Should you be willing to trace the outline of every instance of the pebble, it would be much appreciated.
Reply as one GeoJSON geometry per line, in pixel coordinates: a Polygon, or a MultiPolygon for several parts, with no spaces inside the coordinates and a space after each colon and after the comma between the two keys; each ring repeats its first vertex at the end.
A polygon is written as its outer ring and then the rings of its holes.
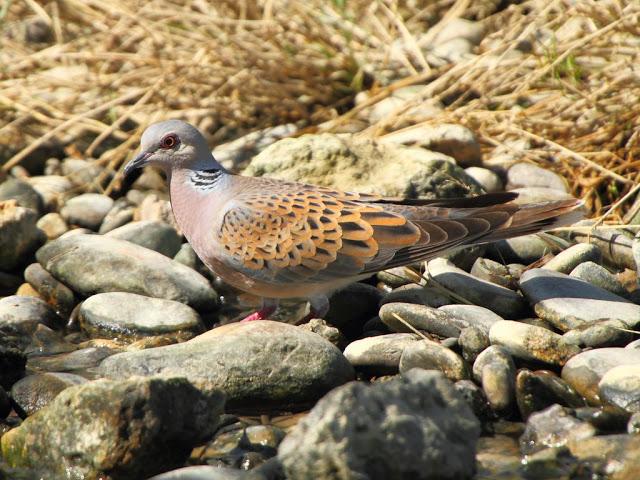
{"type": "Polygon", "coordinates": [[[87,382],[87,379],[78,375],[66,373],[45,373],[32,375],[23,378],[14,384],[11,389],[11,397],[18,413],[24,418],[33,414],[49,404],[58,394],[67,388],[87,382]]]}
{"type": "Polygon", "coordinates": [[[381,271],[376,274],[377,279],[394,289],[408,284],[419,284],[422,280],[421,276],[416,272],[407,267],[396,267],[391,269],[381,271]]]}
{"type": "Polygon", "coordinates": [[[62,203],[62,199],[68,191],[74,188],[73,184],[67,177],[56,175],[46,175],[42,176],[35,176],[31,177],[27,180],[29,183],[40,196],[44,203],[44,210],[51,211],[57,210],[62,203]]]}
{"type": "Polygon", "coordinates": [[[539,260],[547,254],[561,251],[560,247],[545,240],[537,235],[525,235],[492,243],[488,247],[487,252],[494,261],[501,262],[517,263],[528,265],[539,260]]]}
{"type": "Polygon", "coordinates": [[[476,22],[461,18],[453,18],[444,24],[442,28],[433,39],[433,45],[441,44],[456,38],[462,38],[468,41],[474,45],[479,45],[485,34],[485,26],[480,22],[476,22]]]}
{"type": "Polygon", "coordinates": [[[520,318],[526,310],[526,304],[523,298],[513,291],[495,284],[474,277],[463,270],[456,267],[451,263],[437,258],[428,262],[428,269],[431,276],[437,283],[454,292],[459,296],[472,303],[489,309],[505,318],[520,318]]]}
{"type": "Polygon", "coordinates": [[[576,244],[561,252],[548,262],[542,268],[568,274],[576,267],[585,262],[601,263],[602,259],[602,255],[600,250],[596,245],[590,244],[576,244]]]}
{"type": "Polygon", "coordinates": [[[278,454],[287,478],[336,478],[336,472],[341,472],[341,478],[383,478],[393,480],[407,478],[423,480],[470,478],[475,470],[475,446],[480,434],[480,425],[465,401],[441,373],[415,369],[390,381],[368,385],[361,382],[353,382],[333,390],[316,404],[307,417],[299,422],[279,446],[278,454]]]}
{"type": "Polygon", "coordinates": [[[245,471],[234,468],[223,467],[219,466],[201,465],[195,465],[172,470],[149,478],[149,480],[265,480],[267,479],[257,475],[249,476],[245,471]]]}
{"type": "Polygon", "coordinates": [[[316,333],[337,347],[342,350],[346,347],[347,341],[340,331],[336,328],[331,326],[324,319],[311,319],[310,321],[299,326],[299,328],[316,333]]]}
{"type": "Polygon", "coordinates": [[[515,188],[508,191],[518,193],[517,202],[521,204],[534,203],[540,203],[550,201],[569,199],[573,198],[572,195],[564,191],[552,188],[538,187],[526,187],[522,188],[515,188]]]}
{"type": "Polygon", "coordinates": [[[29,343],[39,323],[52,328],[60,328],[64,325],[63,321],[47,303],[41,299],[27,296],[19,296],[15,295],[0,299],[0,332],[5,342],[16,346],[19,348],[25,348],[29,343]]]}
{"type": "Polygon", "coordinates": [[[145,478],[183,465],[193,448],[213,434],[224,406],[224,394],[215,390],[203,392],[183,378],[156,378],[127,379],[120,381],[97,380],[68,388],[63,391],[36,415],[29,417],[18,427],[4,434],[0,439],[3,458],[11,467],[47,468],[51,478],[108,478],[117,466],[118,478],[126,480],[145,478]],[[44,445],[48,448],[25,448],[25,445],[44,445]]]}
{"type": "Polygon", "coordinates": [[[522,275],[520,283],[523,292],[539,317],[551,323],[560,330],[565,331],[605,319],[619,319],[631,328],[635,327],[640,321],[640,307],[619,296],[581,280],[561,273],[543,269],[530,269],[522,275]]]}
{"type": "Polygon", "coordinates": [[[451,299],[441,291],[435,288],[412,284],[408,284],[394,289],[390,292],[384,295],[381,301],[381,305],[392,303],[408,303],[428,306],[437,308],[441,306],[451,304],[451,299]]]}
{"type": "Polygon", "coordinates": [[[600,399],[604,402],[632,413],[636,413],[640,412],[640,365],[634,364],[617,366],[607,371],[602,377],[598,385],[600,399]]]}
{"type": "Polygon", "coordinates": [[[199,259],[196,254],[191,245],[187,243],[183,243],[178,251],[173,258],[176,261],[194,270],[196,270],[198,266],[199,259]]]}
{"type": "Polygon", "coordinates": [[[554,365],[563,365],[572,357],[580,353],[580,348],[565,342],[562,336],[543,328],[518,322],[505,320],[501,322],[496,322],[491,328],[489,335],[492,345],[501,345],[513,356],[526,360],[539,361],[554,365]]]}
{"type": "Polygon", "coordinates": [[[492,345],[479,354],[473,365],[472,373],[474,378],[482,387],[482,389],[491,407],[498,412],[504,412],[508,411],[513,403],[515,396],[515,389],[514,385],[516,374],[515,366],[510,354],[503,347],[492,345]]]}
{"type": "Polygon", "coordinates": [[[105,217],[113,205],[114,200],[105,195],[94,193],[85,193],[67,200],[64,206],[59,212],[65,221],[71,224],[97,231],[105,217]]]}
{"type": "Polygon", "coordinates": [[[571,442],[580,442],[596,435],[596,430],[591,424],[581,421],[570,415],[567,409],[559,405],[554,405],[544,410],[531,414],[527,422],[525,431],[520,439],[521,452],[527,456],[548,447],[559,447],[567,445],[571,442]]]}
{"type": "Polygon", "coordinates": [[[570,276],[586,281],[589,283],[622,297],[627,297],[629,293],[624,287],[618,278],[607,270],[606,268],[591,261],[587,261],[578,265],[571,271],[570,276]]]}
{"type": "Polygon", "coordinates": [[[81,159],[68,157],[64,159],[61,165],[62,174],[77,186],[84,187],[94,182],[104,171],[102,167],[96,163],[81,159]]]}
{"type": "Polygon", "coordinates": [[[379,315],[383,323],[388,326],[391,331],[402,333],[413,333],[414,329],[426,331],[442,337],[458,337],[460,333],[461,328],[468,326],[468,323],[440,310],[428,306],[405,303],[387,303],[380,308],[379,315]],[[409,324],[413,329],[409,328],[406,324],[409,324]]]}
{"type": "Polygon", "coordinates": [[[30,358],[41,355],[45,356],[71,352],[77,349],[77,346],[66,341],[61,332],[53,330],[42,324],[38,324],[35,330],[31,336],[30,343],[24,349],[25,354],[30,358]]]}
{"type": "Polygon", "coordinates": [[[145,337],[161,335],[175,338],[177,340],[187,340],[204,331],[204,326],[197,312],[190,307],[179,302],[122,292],[112,292],[93,295],[82,303],[79,312],[81,328],[91,336],[102,338],[116,338],[130,340],[137,340],[145,337]]]}
{"type": "Polygon", "coordinates": [[[506,265],[481,257],[475,261],[471,269],[470,274],[475,277],[513,290],[517,288],[517,282],[520,272],[516,272],[516,276],[513,275],[514,272],[506,265]]]}
{"type": "Polygon", "coordinates": [[[291,325],[266,320],[231,324],[215,328],[186,342],[152,349],[117,354],[103,361],[98,370],[101,375],[111,378],[128,378],[134,375],[179,375],[208,388],[217,388],[226,393],[228,408],[251,407],[265,408],[270,405],[283,406],[315,401],[330,389],[353,379],[354,373],[348,361],[336,347],[318,335],[291,325]]]}
{"type": "Polygon", "coordinates": [[[106,358],[118,352],[110,347],[89,347],[79,349],[72,352],[46,356],[30,357],[28,362],[28,366],[30,370],[45,372],[75,372],[82,374],[96,367],[106,358]]]}
{"type": "Polygon", "coordinates": [[[569,453],[581,463],[586,463],[593,473],[592,478],[597,475],[601,478],[624,479],[631,480],[637,478],[640,467],[640,460],[637,453],[640,449],[640,437],[636,435],[616,434],[618,435],[601,435],[568,442],[569,453]]]}
{"type": "Polygon", "coordinates": [[[503,318],[486,308],[475,305],[457,304],[453,304],[440,307],[437,309],[448,314],[465,323],[460,325],[463,329],[465,324],[469,326],[478,328],[488,335],[491,326],[497,322],[503,320],[503,318]]]}
{"type": "Polygon", "coordinates": [[[631,341],[633,334],[629,331],[625,323],[619,320],[604,320],[593,324],[587,325],[570,330],[563,335],[565,342],[576,345],[586,347],[602,347],[625,346],[631,341]]]}
{"type": "MultiPolygon", "coordinates": [[[[613,229],[599,229],[595,230],[577,231],[571,236],[577,241],[584,243],[590,243],[599,247],[603,255],[604,261],[609,264],[621,268],[628,268],[633,270],[637,270],[637,265],[635,259],[636,255],[633,248],[634,240],[625,235],[622,231],[613,229]]],[[[576,224],[578,226],[582,225],[586,226],[590,225],[592,221],[587,221],[576,224]]]]}
{"type": "Polygon", "coordinates": [[[63,237],[48,243],[38,251],[36,256],[40,264],[55,277],[76,292],[86,296],[113,291],[121,291],[134,293],[186,303],[198,310],[211,310],[217,305],[217,295],[206,279],[195,271],[158,253],[125,241],[104,236],[79,234],[67,237],[63,237]]]}
{"type": "Polygon", "coordinates": [[[633,413],[629,419],[627,426],[627,432],[631,435],[638,435],[640,432],[640,413],[636,412],[637,413],[633,413]]]}
{"type": "Polygon", "coordinates": [[[60,214],[56,212],[46,214],[39,219],[36,224],[37,227],[44,232],[48,240],[52,240],[58,238],[70,229],[60,214]]]}
{"type": "Polygon", "coordinates": [[[466,173],[482,186],[486,193],[490,193],[499,192],[504,190],[504,186],[502,181],[496,173],[486,168],[474,166],[465,169],[466,173]]]}
{"type": "Polygon", "coordinates": [[[27,259],[45,240],[45,235],[36,225],[38,215],[34,210],[18,206],[15,200],[7,200],[0,202],[0,271],[9,272],[27,259]]]}
{"type": "Polygon", "coordinates": [[[157,221],[148,220],[129,223],[108,232],[106,236],[131,242],[162,254],[172,258],[177,254],[180,249],[182,244],[181,237],[173,227],[165,223],[157,221]]]}
{"type": "Polygon", "coordinates": [[[56,279],[38,263],[33,263],[26,268],[24,272],[25,280],[36,290],[40,297],[53,307],[56,312],[64,318],[68,318],[72,311],[75,305],[75,298],[72,290],[56,279]]]}
{"type": "Polygon", "coordinates": [[[506,189],[510,190],[525,187],[540,187],[558,190],[566,193],[568,190],[566,181],[559,175],[549,170],[530,163],[521,162],[513,165],[507,170],[507,182],[506,189]]]}
{"type": "Polygon", "coordinates": [[[397,373],[399,369],[400,359],[405,348],[414,343],[419,339],[418,335],[406,333],[394,333],[365,338],[354,341],[347,346],[344,351],[344,355],[351,364],[357,368],[365,368],[376,373],[397,373]]]}
{"type": "MultiPolygon", "coordinates": [[[[480,145],[473,132],[469,129],[461,125],[444,123],[431,126],[425,126],[420,129],[420,137],[418,145],[430,151],[439,152],[455,159],[456,163],[463,167],[478,167],[482,161],[482,154],[480,145]]],[[[458,56],[458,53],[451,50],[451,43],[446,48],[447,52],[458,56]]]]}
{"type": "Polygon", "coordinates": [[[495,416],[481,388],[472,381],[466,379],[455,382],[454,387],[456,391],[462,396],[472,410],[475,415],[482,423],[483,433],[492,433],[492,426],[490,422],[491,420],[495,420],[495,416]]]}
{"type": "Polygon", "coordinates": [[[448,251],[441,254],[440,258],[447,260],[460,269],[464,270],[466,272],[470,271],[470,270],[477,259],[485,255],[486,251],[486,244],[480,244],[478,245],[474,245],[457,248],[448,251]]]}
{"type": "MultiPolygon", "coordinates": [[[[97,233],[105,234],[132,221],[133,219],[135,208],[129,200],[126,198],[120,198],[116,200],[111,208],[104,218],[97,233]]],[[[145,172],[150,170],[145,169],[145,172]]]]}
{"type": "Polygon", "coordinates": [[[563,380],[552,372],[545,370],[533,371],[526,369],[522,369],[517,373],[515,388],[517,405],[523,419],[527,419],[533,412],[540,411],[555,404],[573,408],[577,408],[585,406],[585,401],[574,389],[563,380]]]}
{"type": "Polygon", "coordinates": [[[7,200],[14,199],[19,206],[31,209],[38,213],[42,211],[43,207],[43,203],[41,197],[33,188],[30,184],[22,180],[13,178],[9,178],[0,184],[0,202],[7,200]]]}
{"type": "Polygon", "coordinates": [[[434,342],[423,340],[411,344],[404,349],[400,359],[399,370],[402,375],[414,368],[429,370],[436,370],[440,371],[450,380],[455,382],[459,380],[468,379],[470,375],[469,369],[465,361],[457,354],[448,348],[434,342]]]}
{"type": "Polygon", "coordinates": [[[614,367],[626,365],[640,365],[640,350],[611,347],[591,350],[580,353],[569,360],[562,370],[562,378],[580,394],[588,400],[590,404],[599,405],[601,401],[598,390],[598,384],[603,376],[614,367]]]}
{"type": "Polygon", "coordinates": [[[458,339],[458,343],[462,350],[462,355],[465,360],[472,363],[480,353],[490,346],[490,341],[487,333],[479,328],[471,326],[472,327],[463,328],[458,339]]]}
{"type": "Polygon", "coordinates": [[[454,38],[443,43],[433,46],[430,52],[432,54],[427,57],[430,64],[439,67],[443,63],[439,59],[443,60],[447,63],[457,63],[463,61],[469,57],[473,50],[473,45],[467,40],[463,38],[454,38]]]}

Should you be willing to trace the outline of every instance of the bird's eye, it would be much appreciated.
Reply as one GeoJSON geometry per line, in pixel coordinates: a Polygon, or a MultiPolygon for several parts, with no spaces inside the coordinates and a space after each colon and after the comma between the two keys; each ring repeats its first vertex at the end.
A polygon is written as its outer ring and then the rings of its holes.
{"type": "Polygon", "coordinates": [[[168,134],[162,138],[160,144],[161,148],[165,149],[169,149],[172,148],[177,145],[179,141],[177,136],[174,134],[168,134]]]}

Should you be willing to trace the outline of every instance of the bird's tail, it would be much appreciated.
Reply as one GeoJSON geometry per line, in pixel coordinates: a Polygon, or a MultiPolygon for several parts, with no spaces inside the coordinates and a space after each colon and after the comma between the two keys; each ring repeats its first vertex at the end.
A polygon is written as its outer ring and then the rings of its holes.
{"type": "Polygon", "coordinates": [[[495,230],[488,235],[482,238],[482,242],[490,242],[553,229],[575,223],[584,217],[583,201],[572,199],[550,201],[523,205],[519,208],[505,225],[495,230]]]}

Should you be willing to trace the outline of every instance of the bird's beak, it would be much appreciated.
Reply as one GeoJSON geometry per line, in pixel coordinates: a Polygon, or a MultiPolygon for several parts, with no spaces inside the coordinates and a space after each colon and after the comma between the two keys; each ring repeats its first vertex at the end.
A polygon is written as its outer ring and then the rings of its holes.
{"type": "Polygon", "coordinates": [[[125,166],[124,171],[124,177],[127,178],[131,176],[132,172],[142,167],[147,163],[147,159],[152,155],[152,151],[151,153],[146,151],[139,154],[125,166]]]}

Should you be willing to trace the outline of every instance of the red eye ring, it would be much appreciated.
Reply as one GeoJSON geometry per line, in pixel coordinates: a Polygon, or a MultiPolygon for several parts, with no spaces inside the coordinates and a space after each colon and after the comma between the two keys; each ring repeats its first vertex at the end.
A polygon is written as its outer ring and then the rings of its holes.
{"type": "Polygon", "coordinates": [[[168,134],[162,138],[160,143],[160,147],[164,149],[168,149],[172,148],[177,145],[179,141],[177,136],[174,134],[168,134]]]}

